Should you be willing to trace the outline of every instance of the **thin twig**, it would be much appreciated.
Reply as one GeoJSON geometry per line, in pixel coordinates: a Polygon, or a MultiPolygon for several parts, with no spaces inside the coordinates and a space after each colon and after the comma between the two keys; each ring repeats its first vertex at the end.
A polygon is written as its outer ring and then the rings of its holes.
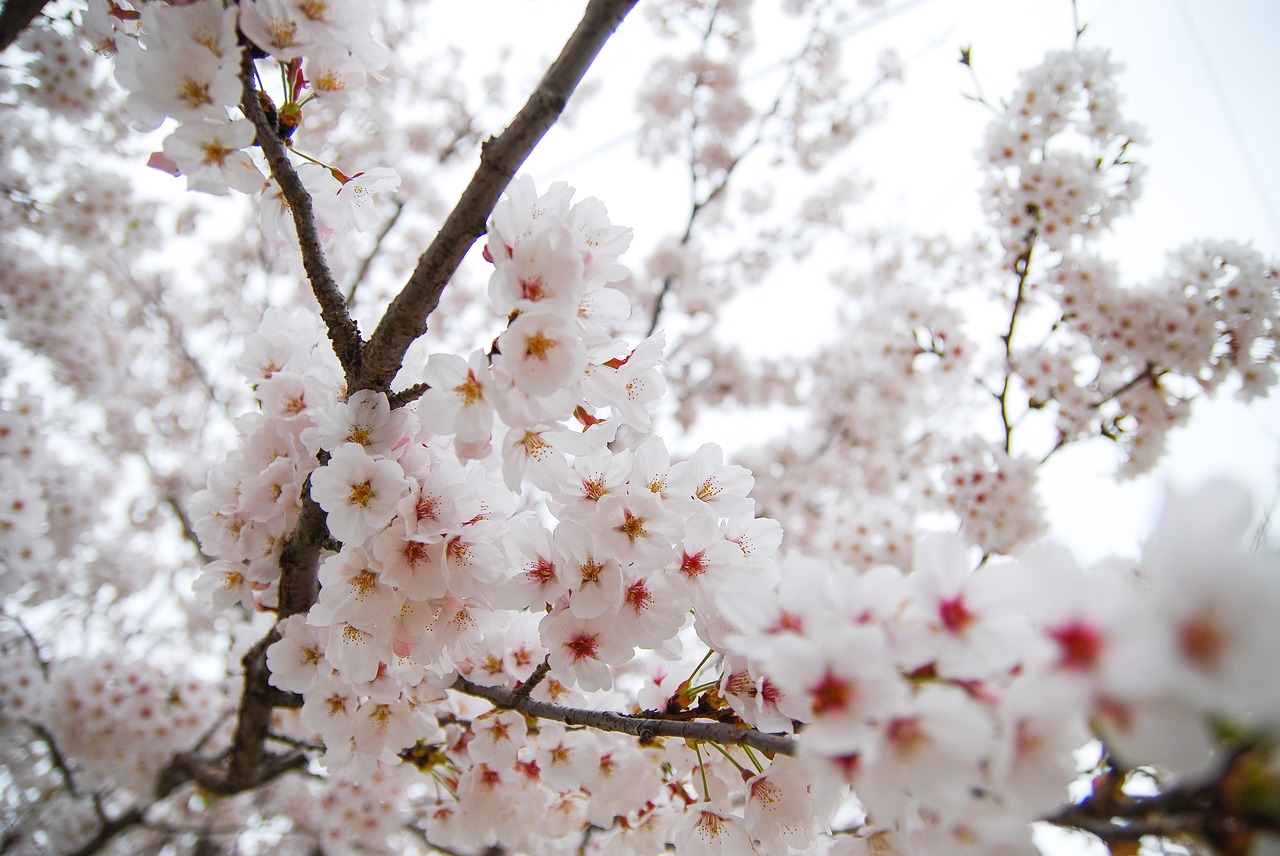
{"type": "Polygon", "coordinates": [[[254,80],[254,64],[247,47],[243,52],[241,64],[242,97],[241,106],[245,114],[253,123],[257,131],[256,141],[264,153],[272,175],[289,207],[296,228],[304,269],[318,303],[334,350],[343,368],[349,390],[353,390],[355,381],[360,374],[363,346],[358,328],[348,312],[346,301],[328,267],[314,217],[311,197],[293,167],[278,133],[266,116],[254,80]]]}
{"type": "Polygon", "coordinates": [[[1008,330],[1000,337],[1004,344],[1005,356],[1005,375],[999,397],[1001,415],[1004,432],[1004,453],[1011,454],[1013,426],[1010,419],[1008,407],[1012,373],[1013,340],[1020,311],[1024,304],[1027,284],[1037,235],[1033,228],[1026,237],[1026,249],[1014,261],[1014,271],[1017,276],[1016,293],[1010,313],[1008,330]]]}
{"type": "Polygon", "coordinates": [[[1080,43],[1081,38],[1088,26],[1088,23],[1082,24],[1080,18],[1078,0],[1072,0],[1073,26],[1074,30],[1073,47],[1078,48],[1080,43]]]}
{"type": "Polygon", "coordinates": [[[71,852],[68,856],[92,856],[104,848],[118,835],[144,822],[144,810],[136,807],[103,824],[96,835],[80,847],[71,852]]]}
{"type": "Polygon", "coordinates": [[[50,754],[50,760],[63,779],[69,794],[76,799],[81,795],[75,781],[74,775],[65,757],[60,750],[53,734],[42,724],[30,721],[26,721],[27,726],[32,729],[39,738],[46,746],[50,754]]]}
{"type": "Polygon", "coordinates": [[[529,679],[519,685],[513,692],[513,698],[522,699],[528,698],[534,688],[536,688],[550,671],[550,667],[549,658],[547,658],[534,670],[529,679]]]}
{"type": "MultiPolygon", "coordinates": [[[[766,140],[766,129],[782,108],[789,90],[796,81],[796,66],[813,47],[819,37],[830,34],[819,19],[815,19],[803,46],[787,61],[786,76],[778,88],[771,106],[757,117],[754,134],[724,169],[723,173],[709,191],[700,200],[697,195],[697,180],[694,136],[698,126],[696,110],[689,130],[691,210],[678,246],[684,248],[691,240],[695,223],[702,211],[723,194],[732,175],[744,160],[766,140]]],[[[651,312],[646,337],[653,335],[656,330],[668,296],[676,283],[676,276],[666,276],[663,281],[651,312]]],[[[888,79],[882,76],[862,93],[859,100],[866,101],[888,79]]],[[[715,12],[704,35],[703,47],[705,52],[707,40],[712,33],[715,12]]]]}
{"type": "Polygon", "coordinates": [[[42,656],[38,640],[18,615],[8,613],[0,608],[0,617],[10,620],[17,626],[31,648],[35,656],[43,677],[47,680],[49,676],[50,666],[49,662],[42,656]]]}
{"type": "Polygon", "coordinates": [[[417,383],[405,389],[394,393],[389,396],[389,404],[392,409],[398,409],[420,398],[430,387],[424,383],[417,383]]]}
{"type": "Polygon", "coordinates": [[[1134,388],[1145,380],[1156,381],[1160,374],[1153,363],[1149,362],[1142,371],[1126,382],[1094,403],[1092,407],[1097,408],[1108,402],[1117,398],[1134,388]]]}
{"type": "Polygon", "coordinates": [[[403,212],[405,205],[405,201],[397,199],[394,203],[394,212],[383,225],[375,239],[374,245],[362,261],[354,277],[345,299],[348,309],[354,304],[357,289],[363,281],[372,263],[381,251],[383,241],[399,220],[403,212]]]}
{"type": "Polygon", "coordinates": [[[184,538],[195,548],[202,562],[206,564],[213,562],[214,558],[205,553],[189,516],[184,509],[175,493],[170,492],[166,494],[164,498],[178,520],[182,530],[184,538]]]}
{"type": "Polygon", "coordinates": [[[295,738],[272,731],[269,731],[267,736],[269,740],[279,742],[297,749],[317,751],[324,751],[326,748],[324,744],[295,738]]]}
{"type": "Polygon", "coordinates": [[[159,290],[150,293],[139,283],[130,270],[120,263],[118,259],[112,259],[119,274],[138,298],[144,309],[149,309],[165,327],[167,342],[177,353],[181,360],[203,388],[210,401],[221,409],[228,419],[232,419],[232,413],[227,403],[219,394],[203,365],[189,350],[177,325],[162,304],[162,296],[159,290]]]}

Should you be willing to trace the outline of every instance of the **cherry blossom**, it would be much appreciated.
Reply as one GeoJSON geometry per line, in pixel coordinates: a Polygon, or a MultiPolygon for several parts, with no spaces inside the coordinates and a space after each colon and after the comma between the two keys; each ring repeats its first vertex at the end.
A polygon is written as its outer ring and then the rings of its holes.
{"type": "Polygon", "coordinates": [[[192,122],[182,125],[165,141],[164,152],[187,177],[189,189],[222,195],[230,188],[248,193],[258,192],[266,182],[262,173],[243,149],[253,142],[255,131],[247,120],[239,119],[229,124],[210,121],[192,122]]]}
{"type": "Polygon", "coordinates": [[[327,465],[312,474],[312,495],[328,514],[328,524],[333,536],[344,542],[361,543],[387,526],[393,517],[397,505],[410,489],[399,464],[394,461],[372,457],[357,443],[345,442],[333,452],[327,465]]]}

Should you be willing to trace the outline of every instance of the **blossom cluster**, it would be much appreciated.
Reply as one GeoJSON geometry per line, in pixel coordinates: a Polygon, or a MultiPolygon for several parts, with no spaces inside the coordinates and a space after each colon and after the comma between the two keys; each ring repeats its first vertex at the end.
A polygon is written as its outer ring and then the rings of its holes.
{"type": "MultiPolygon", "coordinates": [[[[1277,273],[1257,251],[1235,242],[1203,242],[1186,246],[1171,256],[1167,272],[1143,288],[1125,288],[1111,270],[1088,260],[1068,256],[1049,272],[1050,290],[1062,307],[1062,328],[1053,349],[1044,351],[1044,358],[1057,366],[1044,374],[1050,386],[1063,392],[1042,402],[1058,401],[1056,420],[1061,437],[1078,437],[1082,431],[1099,432],[1123,442],[1127,455],[1125,471],[1133,475],[1149,469],[1160,457],[1168,430],[1186,421],[1189,400],[1233,380],[1239,384],[1238,395],[1248,400],[1263,394],[1275,381],[1275,363],[1280,357],[1275,319],[1280,316],[1280,303],[1275,288],[1277,273]],[[1094,420],[1087,419],[1082,404],[1096,407],[1094,420]]],[[[1043,396],[1050,388],[1033,392],[1043,396]]]]}
{"type": "Polygon", "coordinates": [[[0,399],[0,508],[0,598],[17,600],[40,600],[60,593],[65,580],[47,570],[50,565],[66,560],[76,552],[92,522],[80,506],[81,497],[95,488],[93,477],[82,468],[64,465],[51,454],[51,438],[46,434],[48,422],[43,400],[22,388],[14,397],[0,399]],[[56,531],[58,538],[48,537],[56,531]]]}
{"type": "MultiPolygon", "coordinates": [[[[385,393],[344,391],[317,324],[273,313],[263,328],[291,333],[256,337],[241,364],[255,381],[262,411],[242,421],[246,445],[225,462],[197,503],[204,549],[218,555],[196,584],[216,605],[274,606],[273,576],[282,541],[310,490],[334,538],[319,565],[320,597],[308,614],[287,617],[267,655],[273,685],[302,696],[302,707],[279,724],[297,740],[319,742],[333,782],[360,789],[407,762],[421,767],[439,790],[427,809],[426,835],[440,846],[573,852],[587,824],[607,830],[593,846],[643,854],[672,844],[684,852],[780,853],[810,846],[854,798],[862,832],[842,847],[894,846],[909,852],[1024,852],[1030,845],[1027,823],[1058,806],[1075,771],[1073,753],[1097,726],[1120,752],[1143,750],[1185,776],[1205,773],[1216,757],[1215,722],[1274,730],[1280,701],[1240,677],[1270,668],[1253,642],[1280,594],[1235,542],[1245,515],[1234,493],[1202,500],[1235,512],[1194,527],[1197,514],[1176,505],[1137,569],[1080,570],[1066,555],[1047,549],[973,571],[975,556],[956,536],[932,536],[895,561],[850,567],[793,553],[776,563],[781,528],[755,513],[751,475],[711,444],[676,462],[651,428],[661,341],[626,346],[607,326],[625,316],[612,293],[628,237],[593,199],[572,205],[571,189],[557,184],[541,195],[525,178],[513,185],[489,222],[490,301],[508,325],[489,354],[431,355],[422,369],[430,385],[417,407],[393,409],[385,393]],[[800,757],[770,759],[745,749],[720,755],[671,739],[645,742],[570,729],[470,700],[452,689],[459,676],[481,686],[514,688],[536,679],[531,698],[563,706],[674,709],[717,703],[759,731],[799,735],[800,757]],[[1241,578],[1225,588],[1244,597],[1189,600],[1173,591],[1204,591],[1223,566],[1241,578]],[[1217,545],[1214,563],[1178,542],[1217,545]]],[[[1018,507],[1029,491],[1020,461],[957,454],[944,480],[957,509],[983,509],[965,539],[1001,548],[1033,538],[1039,517],[1018,507]]],[[[375,836],[393,836],[390,810],[375,836]]]]}
{"type": "Polygon", "coordinates": [[[1140,190],[1141,169],[1124,158],[1129,145],[1143,140],[1142,130],[1122,116],[1116,74],[1120,68],[1104,49],[1052,52],[1041,65],[1023,73],[1020,85],[999,120],[989,126],[983,153],[989,166],[987,207],[1006,249],[1013,258],[1027,251],[1037,237],[1054,250],[1065,250],[1095,237],[1129,206],[1140,190]],[[1115,166],[1125,167],[1118,175],[1115,166]]]}
{"type": "MultiPolygon", "coordinates": [[[[261,196],[264,232],[292,236],[293,224],[277,183],[267,179],[248,149],[257,141],[253,123],[240,113],[242,51],[253,50],[278,62],[289,85],[278,108],[272,106],[268,118],[286,138],[301,124],[303,106],[314,97],[341,103],[387,63],[387,51],[371,35],[372,7],[354,0],[310,4],[296,0],[255,0],[238,4],[207,0],[178,4],[140,4],[137,12],[104,0],[94,0],[83,22],[94,43],[115,54],[116,80],[130,93],[124,105],[141,128],[156,128],[168,117],[179,123],[150,164],[186,178],[190,189],[224,196],[230,189],[261,196]],[[240,34],[251,43],[242,46],[240,34]]],[[[299,168],[301,178],[314,199],[317,224],[325,237],[350,228],[365,232],[377,224],[374,194],[395,189],[400,181],[394,170],[382,167],[350,175],[310,162],[299,168]]]]}
{"type": "Polygon", "coordinates": [[[1241,384],[1240,395],[1252,399],[1274,383],[1277,354],[1275,270],[1252,248],[1230,241],[1208,241],[1186,246],[1172,255],[1166,272],[1144,288],[1125,287],[1114,266],[1101,261],[1090,249],[1094,238],[1136,199],[1140,191],[1140,169],[1126,154],[1143,134],[1121,115],[1115,77],[1119,67],[1101,50],[1055,53],[1023,76],[1021,88],[988,132],[984,153],[989,169],[988,207],[1019,276],[1031,283],[1025,307],[1044,314],[1053,328],[1011,354],[1010,370],[1022,382],[1030,409],[1049,409],[1061,444],[1089,436],[1103,435],[1123,444],[1126,475],[1142,474],[1159,459],[1168,431],[1188,418],[1188,400],[1233,378],[1241,384]],[[1032,257],[1044,256],[1043,272],[1033,269],[1032,257]]]}
{"type": "Polygon", "coordinates": [[[217,685],[164,671],[144,661],[124,659],[116,652],[105,652],[93,657],[64,659],[57,663],[46,677],[25,648],[15,646],[0,658],[0,719],[45,729],[58,751],[75,759],[80,785],[94,790],[109,784],[143,797],[156,787],[157,776],[177,753],[194,746],[218,721],[229,703],[217,685]]]}
{"type": "Polygon", "coordinates": [[[321,361],[323,335],[299,319],[270,314],[241,364],[255,381],[261,412],[241,420],[245,446],[226,460],[194,502],[202,545],[217,559],[205,568],[196,586],[217,605],[275,605],[274,571],[284,535],[296,521],[305,485],[326,515],[329,532],[341,546],[320,564],[321,598],[306,618],[289,618],[268,657],[277,686],[304,694],[303,723],[324,736],[330,765],[364,769],[438,733],[436,722],[423,715],[459,671],[482,683],[515,685],[548,656],[552,670],[546,688],[607,691],[635,648],[674,646],[692,608],[709,603],[716,588],[765,560],[781,539],[776,525],[754,519],[750,476],[710,445],[674,464],[661,438],[650,438],[629,449],[610,447],[622,425],[640,433],[651,428],[651,408],[663,391],[660,338],[629,347],[611,334],[609,325],[626,318],[627,302],[610,284],[626,273],[617,260],[631,233],[609,223],[602,205],[591,199],[571,205],[572,190],[559,184],[540,196],[524,178],[514,184],[490,222],[491,299],[508,324],[490,355],[432,355],[423,370],[430,386],[416,409],[392,410],[385,394],[362,391],[342,397],[333,363],[321,361]],[[527,484],[537,491],[556,526],[517,506],[527,484]],[[536,627],[516,621],[509,609],[542,616],[536,627]]]}
{"type": "MultiPolygon", "coordinates": [[[[1219,484],[1194,495],[1175,497],[1138,563],[1083,569],[1062,549],[1043,545],[1012,560],[972,570],[972,559],[954,536],[932,536],[918,545],[913,567],[877,566],[862,573],[792,555],[779,566],[774,597],[738,589],[720,595],[721,614],[734,617],[735,631],[725,635],[722,693],[744,720],[764,730],[798,730],[803,761],[819,762],[808,789],[815,802],[822,783],[848,783],[866,815],[860,836],[872,852],[1031,852],[1025,824],[1058,806],[1075,770],[1073,755],[1095,727],[1113,754],[1127,763],[1149,758],[1173,775],[1193,781],[1210,774],[1225,752],[1220,730],[1227,723],[1250,734],[1275,734],[1280,726],[1280,670],[1274,662],[1280,594],[1273,555],[1252,555],[1246,542],[1251,503],[1239,488],[1219,484]]],[[[836,852],[866,852],[851,844],[836,852]]]]}

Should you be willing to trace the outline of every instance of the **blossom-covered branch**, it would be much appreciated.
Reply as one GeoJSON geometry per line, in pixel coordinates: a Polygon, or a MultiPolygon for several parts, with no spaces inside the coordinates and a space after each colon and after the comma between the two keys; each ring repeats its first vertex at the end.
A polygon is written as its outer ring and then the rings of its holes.
{"type": "Polygon", "coordinates": [[[430,246],[420,258],[414,272],[389,307],[369,340],[357,389],[386,390],[400,367],[406,349],[426,330],[426,320],[439,303],[441,293],[476,238],[485,233],[485,223],[499,197],[539,141],[555,123],[601,48],[634,6],[637,0],[591,0],[581,21],[520,111],[499,137],[489,139],[482,147],[480,166],[430,246]]]}
{"type": "Polygon", "coordinates": [[[518,695],[518,690],[478,685],[460,676],[451,687],[456,690],[488,700],[500,708],[511,709],[531,717],[626,734],[639,738],[642,745],[662,736],[727,745],[747,746],[772,755],[794,756],[798,750],[797,739],[783,735],[767,734],[749,726],[730,723],[695,721],[679,721],[635,715],[625,715],[605,711],[568,708],[518,695]]]}
{"type": "Polygon", "coordinates": [[[312,198],[290,161],[277,129],[267,116],[256,84],[252,49],[246,47],[241,49],[240,77],[242,88],[241,108],[256,128],[256,141],[263,151],[275,179],[288,205],[297,234],[305,271],[317,301],[335,353],[343,367],[349,388],[354,389],[362,368],[363,343],[357,326],[348,311],[347,303],[328,266],[313,211],[312,198]]]}

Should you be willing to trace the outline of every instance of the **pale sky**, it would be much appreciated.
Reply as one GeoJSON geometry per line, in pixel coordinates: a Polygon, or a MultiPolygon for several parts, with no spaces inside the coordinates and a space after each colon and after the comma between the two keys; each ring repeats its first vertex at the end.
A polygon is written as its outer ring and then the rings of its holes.
{"type": "MultiPolygon", "coordinates": [[[[1271,0],[1079,0],[1080,20],[1088,25],[1081,44],[1107,47],[1127,67],[1121,78],[1126,114],[1146,127],[1150,142],[1135,153],[1149,167],[1143,197],[1104,247],[1131,280],[1142,281],[1162,269],[1167,251],[1196,238],[1233,238],[1280,256],[1280,163],[1273,154],[1280,135],[1280,102],[1273,89],[1280,80],[1280,4],[1271,0]]],[[[878,188],[875,215],[882,222],[970,235],[981,222],[974,158],[987,117],[984,110],[961,96],[973,90],[967,72],[957,61],[960,45],[969,45],[986,97],[996,100],[1013,90],[1018,70],[1038,63],[1047,50],[1071,46],[1073,8],[1067,0],[892,0],[885,5],[883,22],[848,35],[844,46],[851,56],[873,56],[888,44],[900,51],[906,80],[889,95],[890,117],[858,143],[859,164],[873,174],[878,188]]],[[[1247,408],[1227,395],[1220,401],[1202,402],[1193,425],[1172,434],[1167,467],[1134,482],[1115,485],[1113,455],[1105,442],[1074,449],[1050,463],[1043,481],[1056,536],[1089,560],[1116,551],[1132,555],[1152,523],[1167,484],[1188,488],[1218,474],[1249,482],[1259,506],[1271,501],[1280,482],[1280,396],[1247,408]]],[[[619,141],[635,124],[630,90],[652,47],[646,21],[628,20],[592,71],[604,92],[584,104],[572,130],[556,130],[527,166],[541,185],[558,178],[606,201],[615,222],[634,225],[639,248],[647,245],[645,233],[671,228],[650,212],[671,210],[668,194],[683,194],[682,175],[673,170],[655,176],[636,162],[632,143],[619,141]]],[[[759,304],[774,327],[781,305],[764,296],[759,304]]],[[[769,39],[756,34],[763,67],[769,39]]]]}

